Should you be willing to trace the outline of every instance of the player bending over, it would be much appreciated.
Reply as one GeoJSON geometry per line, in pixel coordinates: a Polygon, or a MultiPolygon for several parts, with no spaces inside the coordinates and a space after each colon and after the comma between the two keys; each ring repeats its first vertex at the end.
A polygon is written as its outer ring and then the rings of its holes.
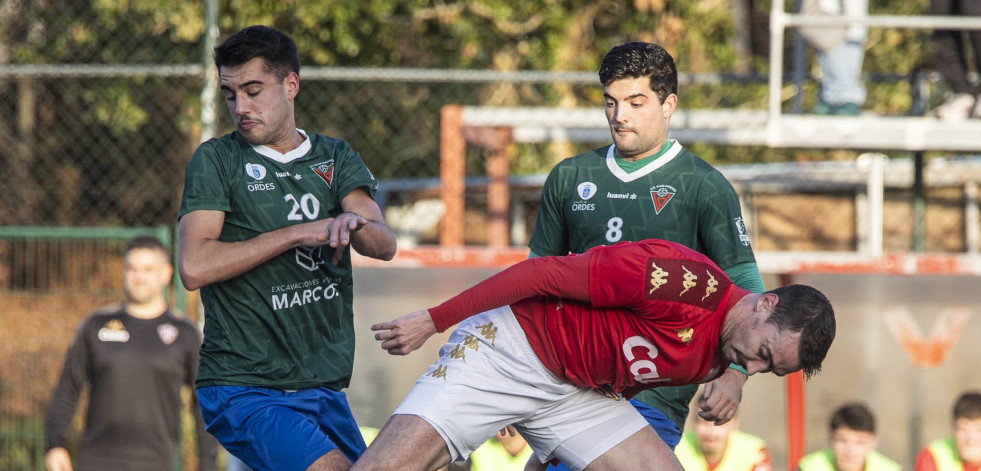
{"type": "Polygon", "coordinates": [[[833,308],[822,292],[808,286],[794,285],[754,294],[735,286],[721,269],[704,256],[681,245],[659,239],[597,247],[581,255],[533,258],[519,263],[434,308],[415,312],[372,327],[383,348],[393,355],[405,355],[419,348],[429,337],[463,321],[440,350],[440,357],[415,385],[353,470],[431,470],[466,457],[501,428],[513,424],[534,450],[540,463],[557,458],[574,470],[682,469],[670,449],[626,399],[647,388],[707,382],[718,376],[732,362],[752,373],[770,372],[781,376],[801,369],[808,378],[819,370],[836,332],[833,308]]]}

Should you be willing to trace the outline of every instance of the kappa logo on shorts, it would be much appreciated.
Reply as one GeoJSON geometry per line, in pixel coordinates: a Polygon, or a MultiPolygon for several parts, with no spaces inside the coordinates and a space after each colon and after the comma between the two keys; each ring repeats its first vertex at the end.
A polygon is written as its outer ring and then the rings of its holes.
{"type": "Polygon", "coordinates": [[[488,323],[483,325],[477,326],[481,334],[485,339],[490,341],[492,347],[495,346],[496,335],[499,328],[495,327],[492,321],[488,323]]]}
{"type": "Polygon", "coordinates": [[[312,170],[323,179],[330,189],[332,183],[334,170],[334,159],[328,161],[317,163],[310,166],[311,171],[312,170]]]}
{"type": "Polygon", "coordinates": [[[668,185],[656,185],[650,189],[650,192],[655,210],[655,214],[659,214],[677,192],[676,189],[668,185]]]}
{"type": "Polygon", "coordinates": [[[479,339],[472,334],[468,334],[459,344],[478,352],[479,346],[479,339]]]}
{"type": "Polygon", "coordinates": [[[459,344],[449,353],[449,357],[454,359],[458,359],[466,363],[466,346],[462,345],[463,344],[459,344]]]}
{"type": "Polygon", "coordinates": [[[432,371],[426,374],[426,376],[430,376],[436,378],[440,378],[446,381],[447,374],[448,368],[444,365],[438,364],[432,371]]]}

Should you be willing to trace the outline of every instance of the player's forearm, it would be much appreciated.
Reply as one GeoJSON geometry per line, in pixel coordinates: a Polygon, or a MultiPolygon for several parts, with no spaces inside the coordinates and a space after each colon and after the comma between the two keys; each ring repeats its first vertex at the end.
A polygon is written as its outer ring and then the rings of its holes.
{"type": "Polygon", "coordinates": [[[588,265],[589,254],[576,256],[560,257],[540,257],[522,261],[487,279],[436,307],[429,310],[437,329],[441,332],[470,316],[495,308],[511,304],[526,298],[544,295],[589,302],[588,265]]]}
{"type": "Polygon", "coordinates": [[[179,272],[182,282],[188,290],[195,290],[213,283],[226,280],[242,274],[271,259],[289,249],[299,245],[300,235],[296,225],[261,234],[251,239],[235,242],[227,242],[216,239],[202,238],[193,239],[193,235],[185,235],[182,230],[179,248],[179,272]]]}
{"type": "Polygon", "coordinates": [[[396,239],[394,234],[391,230],[384,222],[368,219],[368,223],[352,234],[352,247],[360,254],[369,257],[387,261],[392,259],[395,256],[397,249],[396,239]]]}

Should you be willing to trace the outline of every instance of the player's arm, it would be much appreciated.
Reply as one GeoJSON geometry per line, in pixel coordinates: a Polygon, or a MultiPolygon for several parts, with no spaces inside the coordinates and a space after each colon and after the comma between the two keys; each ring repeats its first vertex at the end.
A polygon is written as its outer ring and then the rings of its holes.
{"type": "Polygon", "coordinates": [[[766,291],[759,268],[757,263],[753,262],[742,262],[725,269],[724,271],[731,281],[739,287],[754,293],[761,293],[766,291]]]}
{"type": "Polygon", "coordinates": [[[539,211],[533,233],[529,241],[530,253],[528,257],[564,255],[569,254],[569,237],[567,223],[562,208],[563,195],[570,191],[563,183],[561,176],[561,164],[554,167],[550,172],[543,187],[539,203],[539,211]]]}
{"type": "Polygon", "coordinates": [[[592,254],[588,253],[583,255],[559,257],[541,257],[522,261],[483,281],[438,306],[428,310],[416,311],[389,322],[373,325],[371,329],[379,332],[375,334],[375,339],[382,342],[381,346],[391,354],[405,355],[419,348],[431,336],[448,328],[473,315],[531,297],[542,295],[558,296],[567,299],[589,301],[589,285],[588,280],[589,260],[592,254]]]}
{"type": "MultiPolygon", "coordinates": [[[[720,190],[705,201],[703,207],[703,232],[699,237],[706,241],[707,253],[713,261],[723,260],[734,254],[742,254],[742,259],[747,260],[726,267],[724,271],[729,279],[739,287],[755,293],[762,293],[765,289],[758,266],[753,259],[750,248],[742,243],[738,238],[742,231],[738,226],[733,226],[734,219],[741,219],[741,212],[738,197],[728,181],[720,173],[712,173],[706,181],[717,186],[720,190]],[[724,236],[718,234],[729,234],[724,236]]],[[[732,364],[718,378],[706,384],[702,399],[699,403],[699,416],[718,425],[724,424],[734,417],[741,401],[743,387],[748,379],[748,375],[744,368],[732,364]]]]}
{"type": "Polygon", "coordinates": [[[345,219],[356,217],[352,213],[339,221],[332,218],[293,225],[265,233],[244,241],[228,242],[219,240],[225,217],[224,211],[208,210],[196,210],[183,215],[179,222],[178,266],[181,279],[186,289],[195,290],[209,284],[229,279],[244,273],[289,249],[299,246],[321,246],[326,244],[331,224],[343,224],[345,219]]]}
{"type": "Polygon", "coordinates": [[[45,453],[44,458],[46,469],[50,471],[72,471],[72,462],[66,447],[67,441],[67,434],[78,404],[81,393],[87,381],[88,361],[89,350],[85,341],[84,332],[85,322],[78,328],[73,341],[65,356],[64,366],[51,398],[45,425],[45,453]]]}
{"type": "Polygon", "coordinates": [[[345,246],[349,244],[359,253],[366,256],[387,261],[393,258],[397,250],[395,235],[385,222],[383,214],[375,200],[362,188],[357,188],[350,193],[342,200],[341,205],[345,213],[337,217],[341,222],[331,226],[328,236],[328,245],[335,249],[334,262],[336,264],[345,246]],[[357,217],[341,219],[346,214],[350,214],[357,217]]]}
{"type": "MultiPolygon", "coordinates": [[[[741,401],[742,391],[745,383],[748,379],[748,375],[745,369],[738,365],[732,364],[723,372],[721,376],[706,384],[701,401],[699,403],[699,416],[718,425],[726,423],[734,417],[741,401]]],[[[724,271],[736,285],[752,292],[761,292],[765,291],[757,263],[747,262],[735,265],[724,271]]]]}

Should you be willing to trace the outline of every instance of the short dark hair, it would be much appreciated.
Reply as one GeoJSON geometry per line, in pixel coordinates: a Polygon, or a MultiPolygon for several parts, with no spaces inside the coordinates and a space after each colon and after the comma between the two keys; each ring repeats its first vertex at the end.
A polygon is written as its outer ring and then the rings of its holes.
{"type": "Polygon", "coordinates": [[[963,393],[956,401],[953,410],[953,419],[959,419],[960,418],[973,420],[976,419],[981,418],[981,393],[973,391],[963,393]]]}
{"type": "Polygon", "coordinates": [[[800,333],[799,360],[805,377],[809,378],[818,372],[835,336],[836,325],[833,308],[825,295],[815,288],[804,285],[790,285],[767,291],[777,295],[779,299],[773,312],[766,321],[775,324],[779,330],[794,333],[800,333]]]}
{"type": "Polygon", "coordinates": [[[129,241],[125,249],[124,254],[127,254],[134,250],[142,249],[160,250],[169,260],[169,251],[165,245],[156,237],[152,236],[139,236],[129,241]]]}
{"type": "Polygon", "coordinates": [[[668,95],[677,93],[678,82],[676,65],[671,55],[662,47],[656,44],[644,42],[629,42],[614,47],[605,55],[599,70],[600,81],[604,87],[617,80],[647,77],[650,79],[650,89],[655,92],[662,104],[668,95]]]}
{"type": "Polygon", "coordinates": [[[843,427],[857,431],[867,432],[875,434],[876,428],[875,418],[871,411],[866,405],[856,402],[844,404],[836,410],[830,419],[829,428],[831,432],[843,427]]]}
{"type": "Polygon", "coordinates": [[[283,80],[292,72],[299,74],[300,67],[297,47],[294,41],[286,34],[278,30],[261,25],[255,25],[247,27],[232,35],[214,49],[214,62],[219,71],[224,66],[232,67],[239,66],[257,57],[263,58],[266,63],[267,70],[275,75],[279,80],[283,80]]]}

